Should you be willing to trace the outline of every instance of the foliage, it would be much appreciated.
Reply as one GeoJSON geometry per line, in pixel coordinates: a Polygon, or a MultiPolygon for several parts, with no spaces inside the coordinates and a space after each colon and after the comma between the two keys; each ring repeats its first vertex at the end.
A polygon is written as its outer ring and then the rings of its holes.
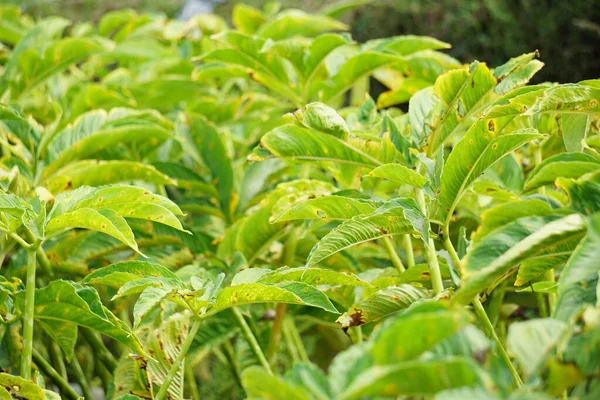
{"type": "Polygon", "coordinates": [[[85,398],[101,387],[108,399],[255,398],[341,399],[388,398],[596,398],[600,392],[598,247],[600,238],[600,82],[527,85],[543,65],[534,51],[492,68],[481,61],[466,65],[447,55],[448,44],[429,37],[401,36],[355,43],[337,17],[363,3],[350,0],[316,13],[239,5],[233,11],[234,30],[213,14],[185,22],[124,10],[106,14],[97,25],[73,26],[60,17],[34,21],[10,7],[1,8],[2,70],[0,116],[0,284],[1,398],[78,398],[70,383],[76,381],[85,398]],[[365,94],[371,76],[390,89],[375,100],[365,94]]]}

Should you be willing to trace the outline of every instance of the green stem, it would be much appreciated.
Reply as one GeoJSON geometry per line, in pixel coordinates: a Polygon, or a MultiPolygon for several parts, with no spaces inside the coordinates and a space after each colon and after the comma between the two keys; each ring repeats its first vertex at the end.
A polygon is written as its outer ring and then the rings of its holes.
{"type": "Polygon", "coordinates": [[[362,343],[363,339],[362,328],[361,326],[356,326],[351,328],[351,332],[353,332],[354,339],[354,343],[357,344],[358,344],[362,343]]]}
{"type": "Polygon", "coordinates": [[[163,381],[163,383],[158,392],[155,399],[160,400],[164,399],[167,393],[169,387],[171,383],[175,377],[182,366],[183,363],[189,349],[192,344],[198,330],[203,320],[198,318],[195,319],[191,328],[185,340],[182,345],[179,353],[169,370],[167,375],[163,381]]]}
{"type": "MultiPolygon", "coordinates": [[[[556,293],[548,293],[548,295],[549,315],[551,315],[554,313],[557,296],[556,293]]],[[[546,281],[555,282],[554,270],[552,269],[545,271],[544,278],[546,281]]]]}
{"type": "Polygon", "coordinates": [[[300,335],[292,318],[288,318],[286,321],[287,323],[290,336],[297,350],[299,358],[302,362],[308,362],[310,361],[300,335]]]}
{"type": "Polygon", "coordinates": [[[60,391],[61,396],[67,399],[72,400],[78,400],[80,397],[69,384],[44,358],[41,354],[34,349],[32,355],[33,360],[40,370],[48,377],[53,381],[60,391]]]}
{"type": "Polygon", "coordinates": [[[538,304],[538,308],[540,317],[545,318],[549,317],[548,313],[548,309],[546,304],[546,300],[545,296],[541,293],[535,293],[537,302],[538,304]]]}
{"type": "Polygon", "coordinates": [[[266,354],[267,359],[271,365],[273,363],[278,349],[281,336],[281,329],[283,324],[284,316],[285,318],[286,304],[284,303],[279,303],[276,307],[275,317],[273,321],[273,325],[271,331],[270,339],[266,354]]]}
{"type": "Polygon", "coordinates": [[[81,388],[83,395],[85,399],[94,399],[88,380],[76,356],[73,357],[71,364],[71,368],[74,376],[81,388]]]}
{"type": "Polygon", "coordinates": [[[489,335],[495,342],[502,358],[504,360],[512,375],[515,386],[519,387],[523,386],[523,382],[518,372],[512,363],[502,343],[498,337],[495,330],[484,309],[478,296],[476,296],[472,301],[475,312],[484,326],[489,335]]]}
{"type": "Polygon", "coordinates": [[[488,299],[487,314],[493,326],[495,327],[499,320],[500,316],[501,308],[504,301],[506,290],[507,280],[505,280],[493,291],[488,299]]]}
{"type": "Polygon", "coordinates": [[[185,377],[189,391],[189,395],[191,400],[201,400],[201,396],[196,382],[194,371],[192,366],[186,363],[185,368],[185,377]]]}
{"type": "Polygon", "coordinates": [[[463,274],[462,264],[460,258],[453,245],[450,238],[449,231],[449,226],[445,224],[443,233],[444,237],[444,245],[450,256],[460,276],[463,274]]]}
{"type": "Polygon", "coordinates": [[[415,259],[412,244],[411,236],[410,234],[406,234],[404,235],[403,236],[403,245],[407,260],[407,268],[411,268],[415,266],[415,259]]]}
{"type": "Polygon", "coordinates": [[[25,309],[23,319],[23,347],[21,361],[20,375],[27,380],[31,379],[31,367],[33,347],[34,320],[35,298],[35,292],[36,286],[35,282],[36,268],[36,250],[30,247],[27,250],[26,290],[25,301],[25,309]]]}
{"type": "MultiPolygon", "coordinates": [[[[539,166],[543,160],[542,148],[543,142],[538,144],[534,145],[534,151],[535,167],[539,166]]],[[[556,298],[556,293],[548,293],[548,299],[549,315],[553,314],[555,308],[556,298]]],[[[553,269],[549,269],[551,270],[546,271],[543,276],[546,281],[555,282],[555,279],[553,269]]],[[[539,194],[546,195],[546,189],[543,185],[539,190],[539,194]]]]}
{"type": "Polygon", "coordinates": [[[93,349],[96,356],[102,361],[109,371],[113,371],[117,368],[118,362],[110,351],[106,347],[100,336],[94,332],[85,328],[80,330],[85,339],[88,343],[93,349]]]}
{"type": "MultiPolygon", "coordinates": [[[[232,345],[228,340],[223,343],[223,348],[225,360],[231,365],[232,373],[237,383],[241,387],[243,387],[241,379],[240,368],[235,356],[235,352],[232,345]]],[[[215,356],[219,353],[215,350],[215,356]]]]}
{"type": "Polygon", "coordinates": [[[291,358],[294,364],[300,362],[300,357],[298,353],[298,350],[291,333],[288,324],[284,322],[283,327],[283,335],[285,343],[291,358]]]}
{"type": "MultiPolygon", "coordinates": [[[[435,244],[431,236],[425,245],[426,257],[429,267],[431,280],[434,291],[437,294],[441,293],[444,289],[440,269],[435,250],[435,244]]],[[[415,189],[415,195],[417,202],[421,209],[424,215],[428,215],[427,208],[423,192],[419,189],[415,189]]]]}
{"type": "Polygon", "coordinates": [[[243,334],[253,351],[257,357],[261,365],[269,374],[273,374],[269,364],[256,338],[252,332],[242,313],[236,307],[232,308],[233,313],[237,320],[242,330],[243,334]]]}
{"type": "Polygon", "coordinates": [[[49,348],[50,353],[53,361],[57,367],[58,371],[63,378],[66,379],[68,378],[65,364],[63,358],[62,352],[57,342],[51,341],[49,348]]]}
{"type": "Polygon", "coordinates": [[[37,250],[36,251],[38,262],[43,271],[49,276],[47,277],[53,278],[54,276],[54,271],[50,262],[42,246],[39,246],[37,250]]]}
{"type": "Polygon", "coordinates": [[[292,267],[293,265],[296,254],[298,239],[298,234],[299,228],[294,227],[288,234],[286,240],[284,244],[282,259],[282,264],[285,266],[292,267]]]}
{"type": "Polygon", "coordinates": [[[105,391],[106,392],[107,392],[110,384],[111,384],[112,380],[112,375],[110,371],[109,371],[107,367],[100,359],[96,358],[95,363],[96,370],[95,370],[97,375],[99,376],[102,382],[102,385],[105,391]]]}
{"type": "Polygon", "coordinates": [[[390,237],[383,237],[382,240],[383,244],[387,251],[393,265],[398,269],[400,273],[405,272],[405,268],[395,249],[390,237]]]}

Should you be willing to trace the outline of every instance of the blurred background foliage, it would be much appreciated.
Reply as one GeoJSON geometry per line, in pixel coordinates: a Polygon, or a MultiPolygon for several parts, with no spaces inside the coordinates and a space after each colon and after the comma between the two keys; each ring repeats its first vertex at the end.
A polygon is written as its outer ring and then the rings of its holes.
{"type": "MultiPolygon", "coordinates": [[[[534,81],[575,82],[600,76],[600,0],[373,0],[345,16],[345,20],[352,26],[353,37],[359,41],[402,34],[429,35],[453,44],[451,55],[465,62],[484,60],[491,66],[499,65],[511,57],[537,49],[541,55],[541,60],[551,61],[536,77],[534,81]]],[[[200,11],[211,10],[229,20],[233,5],[238,1],[224,0],[0,0],[0,3],[20,4],[23,10],[36,17],[59,15],[78,21],[97,20],[106,12],[121,8],[132,8],[142,12],[159,12],[175,18],[187,15],[193,10],[200,11]]],[[[281,0],[281,5],[285,8],[293,7],[314,11],[333,0],[281,0]]],[[[273,7],[273,2],[265,0],[247,0],[243,2],[258,7],[273,7]]]]}

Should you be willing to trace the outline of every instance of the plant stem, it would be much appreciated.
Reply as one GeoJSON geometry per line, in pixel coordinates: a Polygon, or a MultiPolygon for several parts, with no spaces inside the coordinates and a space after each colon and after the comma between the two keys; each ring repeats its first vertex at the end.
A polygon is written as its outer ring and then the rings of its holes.
{"type": "MultiPolygon", "coordinates": [[[[555,309],[555,305],[557,296],[556,293],[548,293],[548,297],[549,315],[553,315],[555,309]]],[[[555,282],[554,270],[552,269],[545,271],[544,278],[546,281],[555,282]]]]}
{"type": "Polygon", "coordinates": [[[83,395],[85,399],[92,399],[94,398],[87,378],[76,356],[74,355],[71,363],[72,371],[74,376],[81,388],[83,395]]]}
{"type": "MultiPolygon", "coordinates": [[[[543,162],[542,145],[544,143],[534,144],[534,159],[536,168],[543,162]]],[[[549,310],[546,312],[550,315],[554,314],[553,313],[555,308],[556,298],[556,293],[548,293],[548,306],[549,310]]],[[[550,269],[544,273],[543,277],[545,281],[555,282],[555,279],[553,269],[550,269]]],[[[539,190],[539,194],[546,195],[546,189],[543,185],[539,190]]]]}
{"type": "Polygon", "coordinates": [[[360,326],[354,326],[356,327],[352,327],[351,330],[354,334],[355,344],[359,344],[363,342],[362,327],[360,326]]]}
{"type": "Polygon", "coordinates": [[[56,364],[58,371],[63,378],[66,379],[68,378],[66,369],[65,364],[63,358],[62,352],[59,346],[56,341],[51,341],[49,348],[49,351],[52,357],[53,362],[56,364]]]}
{"type": "Polygon", "coordinates": [[[450,256],[452,260],[459,275],[463,274],[462,264],[460,258],[453,245],[450,238],[449,229],[449,225],[445,224],[443,233],[444,237],[444,245],[450,256]]]}
{"type": "Polygon", "coordinates": [[[236,307],[232,308],[233,313],[237,320],[242,330],[242,332],[259,361],[261,365],[269,374],[273,374],[269,364],[256,338],[252,332],[242,313],[236,307]]]}
{"type": "Polygon", "coordinates": [[[475,311],[481,322],[490,336],[495,342],[502,358],[504,360],[512,375],[515,386],[519,387],[523,386],[523,382],[518,372],[512,363],[502,343],[498,337],[491,322],[488,317],[478,296],[476,296],[472,301],[473,306],[475,311]]]}
{"type": "Polygon", "coordinates": [[[384,246],[386,249],[393,265],[398,269],[400,273],[405,272],[405,268],[395,249],[390,237],[383,237],[382,239],[384,246]]]}
{"type": "Polygon", "coordinates": [[[102,385],[105,391],[106,392],[107,392],[110,384],[111,384],[112,380],[112,375],[105,364],[99,359],[97,358],[95,361],[96,373],[100,378],[102,382],[102,385]]]}
{"type": "Polygon", "coordinates": [[[284,266],[292,267],[293,265],[296,254],[298,239],[298,234],[299,228],[295,227],[288,233],[286,240],[284,244],[283,253],[281,261],[284,266]]]}
{"type": "MultiPolygon", "coordinates": [[[[435,293],[437,294],[441,293],[444,289],[441,274],[437,257],[435,250],[435,244],[432,238],[430,237],[425,245],[426,257],[429,266],[432,285],[435,293]]],[[[421,209],[424,215],[428,215],[427,208],[423,192],[419,189],[415,189],[415,195],[417,202],[421,209]]]]}
{"type": "MultiPolygon", "coordinates": [[[[269,343],[266,354],[266,357],[271,365],[275,360],[275,355],[279,347],[279,343],[281,338],[281,329],[284,318],[285,318],[286,308],[287,307],[285,303],[276,304],[276,313],[271,332],[269,343]]],[[[293,266],[297,248],[298,236],[298,232],[299,228],[295,227],[289,232],[285,242],[281,261],[284,266],[293,266]]]]}
{"type": "Polygon", "coordinates": [[[289,318],[286,320],[291,339],[292,339],[298,352],[299,359],[304,362],[308,362],[310,361],[303,343],[300,335],[292,318],[289,318]]]}
{"type": "Polygon", "coordinates": [[[192,366],[186,363],[184,371],[185,373],[185,377],[189,391],[189,395],[191,400],[201,400],[201,398],[197,385],[193,368],[192,366]]]}
{"type": "Polygon", "coordinates": [[[168,373],[163,382],[163,383],[158,392],[155,399],[160,400],[164,399],[167,393],[169,387],[171,383],[175,377],[182,366],[183,363],[189,349],[192,344],[198,330],[202,322],[202,319],[196,318],[185,340],[182,345],[179,353],[168,372],[168,373]]]}
{"type": "Polygon", "coordinates": [[[494,328],[499,321],[500,317],[501,307],[504,301],[506,289],[507,281],[505,280],[493,291],[488,299],[487,314],[494,328]]]}
{"type": "Polygon", "coordinates": [[[58,388],[60,390],[60,394],[67,399],[72,400],[78,400],[80,397],[64,378],[47,362],[41,354],[34,349],[32,353],[32,358],[35,363],[43,373],[51,379],[58,388]]]}
{"type": "Polygon", "coordinates": [[[102,361],[109,371],[114,371],[118,364],[118,362],[110,351],[106,347],[99,335],[92,331],[84,328],[81,331],[85,339],[88,343],[93,349],[97,357],[102,361]]]}
{"type": "Polygon", "coordinates": [[[40,245],[36,251],[38,262],[42,269],[48,276],[48,277],[53,278],[54,276],[54,271],[50,262],[45,252],[42,247],[40,245]]]}
{"type": "Polygon", "coordinates": [[[277,350],[278,349],[281,336],[281,330],[283,323],[284,318],[287,304],[283,303],[279,303],[276,307],[275,317],[273,321],[273,325],[271,330],[271,334],[268,349],[267,347],[266,357],[270,364],[273,364],[277,350]]]}
{"type": "Polygon", "coordinates": [[[541,293],[535,293],[538,304],[539,313],[540,317],[545,318],[549,317],[548,313],[548,309],[547,309],[545,296],[541,293]]]}
{"type": "Polygon", "coordinates": [[[411,235],[410,234],[406,234],[404,235],[403,236],[403,245],[407,260],[407,268],[411,268],[414,267],[415,263],[415,259],[413,250],[412,245],[411,235]]]}
{"type": "MultiPolygon", "coordinates": [[[[225,360],[229,363],[232,369],[232,373],[237,383],[241,387],[243,387],[240,373],[239,366],[235,357],[235,352],[230,342],[226,340],[223,344],[223,348],[225,360]]],[[[215,354],[219,354],[216,352],[215,350],[215,354]]]]}
{"type": "Polygon", "coordinates": [[[295,344],[291,333],[289,327],[287,323],[283,323],[283,335],[288,351],[293,362],[294,363],[300,362],[300,357],[298,353],[298,350],[295,344]]]}
{"type": "Polygon", "coordinates": [[[23,320],[23,347],[21,361],[20,375],[27,380],[31,379],[31,367],[33,347],[34,309],[35,311],[35,290],[36,286],[35,282],[36,268],[36,250],[30,247],[27,250],[26,290],[25,303],[25,308],[23,320]]]}

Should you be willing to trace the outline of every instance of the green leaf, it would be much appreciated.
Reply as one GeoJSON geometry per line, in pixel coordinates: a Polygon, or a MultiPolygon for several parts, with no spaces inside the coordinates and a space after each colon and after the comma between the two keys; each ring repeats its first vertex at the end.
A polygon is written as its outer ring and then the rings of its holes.
{"type": "Polygon", "coordinates": [[[151,277],[142,277],[142,278],[130,281],[121,286],[117,292],[112,298],[112,301],[129,295],[141,293],[148,288],[154,287],[167,289],[174,292],[178,290],[182,290],[186,287],[179,278],[151,277]]]}
{"type": "Polygon", "coordinates": [[[233,185],[233,171],[230,160],[222,140],[216,128],[202,117],[191,113],[188,118],[190,129],[190,135],[195,147],[195,152],[200,160],[207,165],[211,172],[213,182],[218,190],[220,204],[224,214],[229,217],[231,214],[231,200],[233,185]]]}
{"type": "Polygon", "coordinates": [[[567,328],[567,324],[564,322],[548,318],[527,321],[513,322],[509,329],[507,341],[508,350],[513,354],[524,372],[526,377],[532,376],[549,354],[555,347],[558,343],[560,338],[567,328]]]}
{"type": "Polygon", "coordinates": [[[331,398],[329,384],[324,371],[317,365],[310,363],[295,363],[291,370],[285,376],[286,380],[305,388],[314,398],[325,400],[331,398]]]}
{"type": "Polygon", "coordinates": [[[475,362],[467,359],[457,357],[434,360],[412,361],[398,363],[394,365],[373,367],[360,374],[342,394],[339,399],[359,399],[367,397],[392,397],[404,395],[410,396],[431,395],[444,390],[466,386],[476,386],[482,384],[484,380],[481,372],[475,362]],[[441,375],[445,379],[440,379],[441,375]]]}
{"type": "Polygon", "coordinates": [[[21,217],[27,210],[31,210],[32,207],[22,199],[16,195],[0,192],[0,212],[6,213],[13,216],[17,217],[21,217]]]}
{"type": "Polygon", "coordinates": [[[371,286],[354,274],[346,272],[340,272],[319,268],[312,268],[306,269],[305,267],[291,268],[283,267],[260,276],[257,281],[260,283],[277,283],[289,281],[300,282],[310,285],[328,285],[335,286],[339,285],[350,286],[371,286]]]}
{"type": "Polygon", "coordinates": [[[592,214],[600,210],[600,171],[584,174],[578,179],[572,179],[558,178],[556,182],[558,186],[566,191],[569,197],[571,208],[583,214],[592,214]]]}
{"type": "Polygon", "coordinates": [[[105,209],[97,210],[90,208],[78,208],[80,209],[60,215],[50,219],[46,226],[46,233],[50,235],[69,228],[81,228],[93,230],[101,232],[111,236],[124,243],[136,251],[139,251],[132,231],[125,219],[110,209],[105,209]]]}
{"type": "Polygon", "coordinates": [[[462,129],[467,129],[472,122],[473,117],[477,117],[493,99],[507,93],[516,87],[525,84],[544,64],[534,59],[536,53],[529,53],[512,59],[503,65],[496,68],[492,73],[485,64],[477,62],[472,63],[469,67],[464,69],[452,70],[439,77],[434,88],[434,93],[440,100],[433,111],[431,124],[432,132],[429,138],[428,154],[435,154],[438,148],[442,146],[446,140],[462,129]]]}
{"type": "Polygon", "coordinates": [[[579,214],[574,214],[560,218],[556,216],[548,217],[529,217],[521,218],[489,234],[473,249],[466,255],[465,269],[460,288],[454,295],[452,299],[455,303],[467,304],[477,294],[492,285],[495,280],[507,273],[521,262],[554,246],[563,241],[568,240],[574,235],[584,232],[586,228],[586,221],[579,214]]]}
{"type": "Polygon", "coordinates": [[[289,209],[280,216],[274,222],[281,222],[302,219],[324,219],[345,220],[350,219],[358,215],[370,214],[376,210],[374,202],[370,201],[341,196],[332,195],[330,196],[307,200],[299,203],[289,209]]]}
{"type": "Polygon", "coordinates": [[[401,62],[404,60],[399,56],[372,51],[365,51],[352,56],[343,63],[337,72],[331,79],[331,83],[318,85],[313,90],[321,99],[322,101],[326,102],[332,99],[350,89],[355,82],[377,69],[395,62],[401,62]]]}
{"type": "Polygon", "coordinates": [[[69,37],[58,41],[51,44],[44,50],[43,54],[38,54],[32,49],[27,49],[19,56],[20,72],[21,72],[19,90],[18,94],[20,95],[34,88],[46,80],[53,75],[65,69],[69,66],[83,61],[92,55],[106,51],[110,48],[111,42],[97,38],[87,38],[69,37]]]}
{"type": "Polygon", "coordinates": [[[84,187],[60,194],[55,200],[55,204],[48,216],[49,223],[55,218],[69,212],[75,212],[80,209],[87,208],[101,211],[108,209],[122,217],[147,220],[167,225],[179,230],[184,230],[176,216],[183,214],[177,205],[167,198],[153,193],[143,188],[123,185],[110,185],[96,188],[84,187]]]}
{"type": "Polygon", "coordinates": [[[431,297],[428,291],[407,284],[402,284],[398,286],[392,286],[378,291],[366,298],[353,305],[350,309],[336,320],[345,329],[354,326],[360,326],[380,319],[386,316],[408,308],[410,305],[422,299],[431,297]]]}
{"type": "Polygon", "coordinates": [[[218,295],[210,312],[215,313],[227,308],[245,304],[266,303],[281,303],[305,305],[319,308],[332,313],[338,313],[325,294],[310,285],[300,282],[281,282],[276,284],[260,283],[239,284],[235,286],[224,288],[218,295]]]}
{"type": "Polygon", "coordinates": [[[292,114],[302,125],[315,130],[332,135],[341,139],[345,138],[349,134],[349,129],[344,119],[332,108],[323,103],[316,102],[307,104],[304,108],[299,109],[292,114]]]}
{"type": "Polygon", "coordinates": [[[160,185],[175,184],[173,180],[150,165],[132,161],[113,161],[84,160],[71,163],[59,170],[48,179],[46,186],[50,191],[54,193],[82,186],[100,186],[113,183],[129,182],[134,181],[143,181],[160,185]]]}
{"type": "Polygon", "coordinates": [[[536,282],[527,287],[516,290],[516,292],[520,293],[524,292],[539,293],[551,294],[552,293],[557,293],[557,283],[548,281],[542,281],[540,282],[536,282]]]}
{"type": "Polygon", "coordinates": [[[242,384],[249,399],[263,399],[274,398],[273,395],[292,400],[309,400],[313,398],[305,391],[304,387],[287,381],[279,377],[270,374],[262,368],[256,366],[245,369],[242,375],[242,384]]]}
{"type": "Polygon", "coordinates": [[[373,213],[369,215],[355,217],[345,221],[322,238],[312,249],[306,263],[309,267],[322,261],[328,257],[349,247],[379,238],[409,233],[419,235],[426,241],[428,236],[428,230],[426,220],[417,204],[411,199],[397,198],[385,204],[373,213]]]}
{"type": "MultiPolygon", "coordinates": [[[[153,359],[149,360],[147,364],[148,383],[152,385],[161,386],[164,382],[170,368],[182,349],[186,334],[188,334],[189,316],[181,313],[176,313],[161,321],[160,325],[153,329],[149,329],[146,345],[149,351],[153,355],[153,359]]],[[[184,380],[183,375],[183,363],[168,388],[167,395],[169,398],[182,399],[184,389],[183,384],[184,380]]]]}
{"type": "Polygon", "coordinates": [[[578,234],[575,234],[571,237],[558,242],[554,245],[550,246],[546,249],[522,262],[519,268],[515,282],[515,286],[522,286],[540,276],[550,269],[558,267],[566,262],[573,251],[579,243],[583,235],[583,231],[578,234]]]}
{"type": "Polygon", "coordinates": [[[56,394],[43,389],[30,380],[25,379],[18,376],[11,375],[6,373],[0,373],[0,398],[13,399],[38,400],[58,400],[61,398],[56,394]],[[6,395],[7,392],[9,397],[1,397],[6,395]]]}
{"type": "Polygon", "coordinates": [[[254,34],[266,20],[266,16],[258,9],[242,3],[238,3],[233,7],[232,16],[232,20],[235,27],[241,32],[247,34],[254,34]]]}
{"type": "Polygon", "coordinates": [[[530,216],[545,216],[557,213],[554,209],[553,204],[544,198],[532,198],[528,199],[518,200],[502,204],[484,211],[481,217],[481,224],[477,231],[473,241],[474,246],[487,235],[495,230],[504,226],[520,218],[530,216]]]}
{"type": "Polygon", "coordinates": [[[404,35],[387,38],[371,40],[365,43],[366,47],[381,51],[389,51],[401,55],[406,55],[425,50],[439,50],[452,48],[450,44],[441,41],[432,37],[424,36],[404,35]]]}
{"type": "Polygon", "coordinates": [[[412,186],[421,189],[427,181],[427,179],[415,171],[401,164],[385,164],[373,169],[369,174],[365,175],[369,177],[383,178],[391,180],[395,182],[412,186]]]}
{"type": "Polygon", "coordinates": [[[337,34],[322,34],[313,40],[308,49],[308,55],[307,55],[304,63],[305,67],[305,72],[307,76],[307,86],[310,87],[310,83],[316,76],[318,72],[324,64],[325,58],[335,49],[347,44],[351,44],[351,38],[337,34]]]}
{"type": "Polygon", "coordinates": [[[585,304],[596,304],[598,300],[597,297],[597,290],[600,268],[597,260],[598,246],[600,243],[600,214],[595,214],[589,219],[587,236],[581,242],[569,259],[561,273],[558,282],[558,298],[554,315],[558,319],[564,321],[569,321],[576,312],[585,304]]]}
{"type": "Polygon", "coordinates": [[[561,153],[546,159],[535,168],[526,181],[524,189],[527,191],[532,191],[542,186],[554,184],[557,178],[578,178],[587,173],[600,170],[600,160],[587,154],[581,153],[561,153]]]}
{"type": "Polygon", "coordinates": [[[314,15],[308,14],[300,10],[291,9],[280,13],[277,16],[263,24],[257,31],[258,36],[275,40],[280,40],[297,36],[313,37],[328,31],[339,30],[346,30],[348,26],[343,23],[332,18],[322,15],[314,15]]]}
{"type": "Polygon", "coordinates": [[[149,125],[139,125],[141,126],[130,125],[126,126],[103,129],[87,132],[87,136],[81,137],[75,135],[81,135],[80,131],[74,130],[55,136],[50,145],[49,151],[58,151],[56,158],[51,158],[49,164],[44,171],[44,175],[48,177],[55,173],[62,167],[73,161],[85,158],[106,149],[110,149],[117,145],[125,143],[138,144],[149,143],[153,145],[157,145],[172,137],[170,133],[161,127],[149,125]]]}
{"type": "Polygon", "coordinates": [[[436,308],[425,302],[415,304],[406,311],[395,318],[375,337],[372,344],[371,353],[376,365],[386,365],[414,359],[444,340],[463,329],[469,322],[468,314],[458,311],[451,311],[442,307],[436,308]]]}
{"type": "MultiPolygon", "coordinates": [[[[75,324],[95,330],[120,342],[142,356],[147,356],[141,344],[137,338],[126,324],[117,319],[107,308],[103,306],[99,297],[95,290],[89,287],[84,287],[61,280],[52,281],[48,286],[41,289],[36,289],[34,310],[36,319],[43,323],[47,321],[53,322],[60,321],[66,324],[75,324]]],[[[21,292],[16,298],[19,309],[24,309],[25,293],[21,292]]]]}
{"type": "Polygon", "coordinates": [[[572,152],[579,152],[583,150],[585,138],[590,128],[591,121],[600,115],[600,88],[584,85],[574,84],[558,85],[547,90],[532,107],[527,110],[526,115],[547,115],[555,119],[558,126],[559,132],[562,136],[567,151],[572,152]]]}
{"type": "Polygon", "coordinates": [[[319,11],[320,14],[326,15],[333,18],[339,18],[349,11],[353,10],[362,6],[363,5],[369,4],[369,0],[341,0],[332,3],[334,4],[325,4],[319,11]]]}
{"type": "Polygon", "coordinates": [[[146,277],[160,277],[172,279],[178,279],[176,274],[161,265],[144,261],[123,261],[125,262],[116,263],[103,268],[99,268],[84,278],[83,283],[90,284],[100,284],[109,286],[119,288],[128,282],[146,277]]]}
{"type": "Polygon", "coordinates": [[[467,114],[477,103],[481,98],[494,88],[496,81],[488,67],[484,63],[475,62],[467,68],[452,70],[442,75],[436,80],[433,93],[440,101],[434,110],[432,121],[432,132],[429,138],[429,145],[428,154],[434,154],[451,135],[467,114]]]}
{"type": "Polygon", "coordinates": [[[279,127],[271,131],[262,137],[260,146],[276,157],[307,161],[325,161],[371,167],[375,167],[381,163],[368,154],[333,136],[306,128],[290,124],[279,127]]]}
{"type": "Polygon", "coordinates": [[[452,214],[463,194],[474,181],[488,168],[505,156],[529,141],[542,138],[534,129],[528,129],[518,130],[507,134],[503,133],[496,120],[480,120],[474,124],[454,148],[447,160],[441,178],[441,188],[439,200],[448,219],[452,214]]]}

